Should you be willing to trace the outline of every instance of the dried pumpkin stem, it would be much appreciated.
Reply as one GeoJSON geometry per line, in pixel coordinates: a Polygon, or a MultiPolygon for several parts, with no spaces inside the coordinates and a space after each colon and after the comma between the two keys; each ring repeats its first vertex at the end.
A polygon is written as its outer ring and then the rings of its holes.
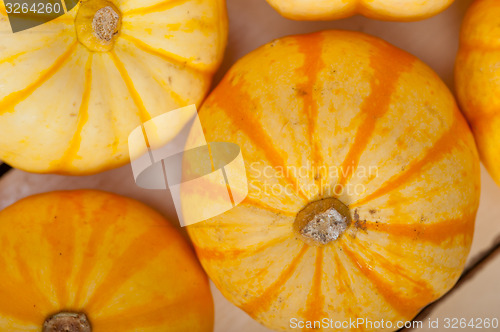
{"type": "Polygon", "coordinates": [[[91,332],[92,330],[90,323],[87,317],[84,313],[78,313],[62,312],[57,314],[53,315],[46,319],[44,323],[42,332],[91,332]]]}
{"type": "Polygon", "coordinates": [[[112,7],[108,6],[100,9],[95,13],[92,24],[94,35],[104,42],[110,42],[118,31],[119,20],[120,18],[119,14],[114,11],[112,7]]]}
{"type": "Polygon", "coordinates": [[[318,246],[325,245],[339,238],[345,231],[351,223],[351,218],[349,210],[347,206],[335,198],[328,198],[316,201],[309,204],[297,214],[294,225],[295,231],[302,240],[309,245],[318,246]]]}
{"type": "Polygon", "coordinates": [[[114,45],[115,40],[119,34],[121,26],[121,14],[118,8],[112,2],[105,0],[87,0],[81,2],[75,21],[75,26],[79,42],[93,52],[107,52],[112,50],[114,45]]]}

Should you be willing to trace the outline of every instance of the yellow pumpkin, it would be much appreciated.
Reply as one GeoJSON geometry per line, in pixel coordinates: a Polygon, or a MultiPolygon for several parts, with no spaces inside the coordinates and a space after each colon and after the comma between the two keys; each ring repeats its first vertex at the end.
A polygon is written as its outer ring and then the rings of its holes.
{"type": "Polygon", "coordinates": [[[361,14],[367,17],[377,19],[395,21],[411,21],[424,19],[435,15],[446,9],[455,0],[407,0],[403,1],[399,0],[374,0],[370,1],[362,0],[267,0],[269,4],[285,17],[297,20],[333,20],[348,17],[357,14],[361,14]]]}
{"type": "Polygon", "coordinates": [[[478,0],[471,5],[465,17],[460,36],[460,46],[456,62],[455,74],[456,90],[461,107],[473,131],[482,161],[495,181],[500,185],[500,2],[496,0],[478,0]]]}
{"type": "Polygon", "coordinates": [[[0,159],[14,167],[33,172],[70,174],[77,175],[94,173],[123,165],[129,161],[127,139],[133,129],[151,118],[182,106],[201,103],[210,86],[212,77],[222,58],[227,36],[227,20],[224,0],[198,0],[176,1],[152,0],[84,0],[68,13],[50,22],[28,30],[16,33],[11,32],[4,4],[0,2],[0,30],[2,34],[0,41],[0,159]]]}
{"type": "Polygon", "coordinates": [[[29,197],[18,202],[0,212],[0,237],[2,246],[0,284],[0,331],[34,331],[55,332],[106,332],[115,331],[172,332],[213,331],[213,302],[207,278],[188,243],[162,216],[137,201],[104,192],[84,190],[65,192],[53,192],[29,197]]]}
{"type": "MultiPolygon", "coordinates": [[[[326,31],[317,33],[283,38],[261,47],[237,62],[203,104],[199,114],[208,141],[233,142],[241,147],[246,169],[238,176],[248,179],[249,196],[237,207],[219,216],[187,228],[204,268],[216,285],[228,299],[264,325],[280,331],[292,331],[308,322],[330,319],[341,323],[359,318],[373,321],[405,321],[413,318],[421,308],[440,297],[453,286],[461,274],[471,245],[480,190],[480,168],[473,137],[448,88],[430,68],[413,56],[379,39],[357,32],[326,31]]],[[[357,330],[372,331],[378,328],[362,325],[357,330]]],[[[334,326],[332,330],[350,330],[334,326]]]]}

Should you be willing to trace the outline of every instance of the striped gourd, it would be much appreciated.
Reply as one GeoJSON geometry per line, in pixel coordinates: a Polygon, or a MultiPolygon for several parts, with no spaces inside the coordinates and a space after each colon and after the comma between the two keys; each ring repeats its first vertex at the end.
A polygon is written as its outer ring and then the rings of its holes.
{"type": "Polygon", "coordinates": [[[213,331],[213,302],[207,278],[187,241],[160,215],[137,201],[108,193],[88,190],[83,191],[53,192],[29,197],[18,202],[0,212],[0,234],[2,249],[0,260],[0,331],[40,332],[59,332],[108,332],[113,331],[172,332],[213,331]],[[65,323],[74,325],[65,329],[65,323]]]}
{"type": "Polygon", "coordinates": [[[372,0],[368,1],[364,0],[267,0],[271,6],[272,6],[285,17],[298,20],[330,20],[343,18],[357,14],[361,14],[368,17],[378,19],[394,21],[411,21],[423,19],[430,17],[439,13],[452,4],[454,0],[407,0],[403,1],[399,0],[372,0]]]}
{"type": "Polygon", "coordinates": [[[472,128],[482,161],[495,181],[500,185],[500,2],[496,0],[478,0],[473,3],[468,11],[464,20],[460,36],[460,47],[456,62],[455,74],[456,91],[460,105],[472,128]]]}
{"type": "Polygon", "coordinates": [[[422,307],[438,298],[453,286],[462,271],[471,245],[480,189],[479,162],[472,135],[449,90],[434,72],[415,57],[379,39],[356,32],[326,31],[313,34],[288,37],[267,44],[238,61],[207,99],[199,113],[208,141],[232,141],[240,146],[244,157],[249,190],[248,197],[237,207],[205,222],[189,226],[188,230],[203,266],[216,285],[228,299],[266,326],[282,331],[295,330],[290,320],[317,321],[323,318],[341,322],[362,318],[373,321],[388,320],[395,321],[412,319],[422,307]]]}
{"type": "Polygon", "coordinates": [[[227,20],[224,0],[183,0],[179,1],[153,0],[84,0],[69,12],[50,22],[22,32],[12,33],[4,4],[0,3],[0,101],[0,159],[15,167],[32,172],[75,174],[91,174],[122,165],[129,161],[127,140],[129,133],[143,122],[170,110],[191,104],[199,104],[209,89],[212,76],[221,61],[226,42],[227,20]]]}

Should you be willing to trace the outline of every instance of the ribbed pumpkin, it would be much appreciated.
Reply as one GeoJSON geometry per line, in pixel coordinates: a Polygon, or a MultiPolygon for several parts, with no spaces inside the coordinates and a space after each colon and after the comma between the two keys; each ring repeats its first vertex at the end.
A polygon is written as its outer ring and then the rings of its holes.
{"type": "MultiPolygon", "coordinates": [[[[287,37],[263,46],[237,62],[203,104],[199,114],[208,141],[224,141],[238,144],[242,150],[249,187],[248,197],[238,206],[224,214],[187,228],[199,258],[212,280],[227,298],[265,326],[282,331],[293,331],[295,326],[291,320],[316,321],[326,318],[341,322],[362,318],[373,321],[403,321],[413,318],[421,308],[440,297],[453,286],[462,271],[471,245],[480,189],[479,160],[472,135],[449,90],[434,72],[415,57],[379,39],[361,33],[341,31],[326,31],[313,34],[287,37]]],[[[366,331],[377,329],[361,326],[366,331]]]]}
{"type": "Polygon", "coordinates": [[[17,168],[33,172],[75,174],[95,173],[125,164],[129,161],[127,140],[129,133],[143,122],[171,110],[191,104],[199,104],[209,89],[211,78],[220,63],[226,43],[227,20],[224,0],[196,0],[176,1],[154,0],[133,0],[127,1],[83,0],[71,11],[50,22],[22,32],[11,33],[4,3],[0,3],[0,28],[2,35],[0,42],[0,159],[17,168]]]}
{"type": "Polygon", "coordinates": [[[348,17],[357,14],[361,14],[370,18],[394,21],[411,21],[424,19],[436,15],[452,4],[454,0],[381,0],[374,0],[370,1],[360,0],[267,0],[270,5],[276,9],[279,13],[288,18],[298,20],[330,20],[348,17]]]}
{"type": "Polygon", "coordinates": [[[213,331],[213,303],[207,278],[188,243],[165,219],[151,209],[136,201],[112,194],[90,191],[53,192],[26,198],[0,212],[0,237],[2,246],[0,284],[0,331],[40,332],[58,332],[62,331],[73,332],[147,331],[152,332],[213,331]]]}
{"type": "Polygon", "coordinates": [[[495,181],[500,185],[500,2],[495,0],[478,0],[473,3],[469,9],[464,20],[460,36],[460,46],[457,58],[455,71],[456,91],[461,107],[472,128],[482,161],[495,181]]]}

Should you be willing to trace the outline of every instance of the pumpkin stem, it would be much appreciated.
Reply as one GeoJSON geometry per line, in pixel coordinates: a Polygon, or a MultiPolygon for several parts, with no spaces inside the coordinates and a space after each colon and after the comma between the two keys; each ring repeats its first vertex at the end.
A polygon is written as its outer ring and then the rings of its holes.
{"type": "Polygon", "coordinates": [[[335,198],[328,198],[316,201],[309,204],[297,214],[294,224],[294,228],[299,237],[308,245],[316,246],[325,245],[339,238],[345,231],[351,222],[350,212],[347,206],[335,198]]]}
{"type": "Polygon", "coordinates": [[[81,2],[75,21],[75,25],[78,41],[92,52],[107,52],[113,49],[115,39],[119,33],[121,26],[121,14],[117,7],[112,2],[105,0],[87,0],[81,2]]]}
{"type": "Polygon", "coordinates": [[[87,317],[84,313],[78,313],[62,312],[57,314],[53,315],[46,319],[44,323],[42,332],[90,332],[92,331],[90,323],[87,317]]]}
{"type": "Polygon", "coordinates": [[[114,11],[112,7],[107,6],[100,9],[95,13],[92,24],[94,35],[98,37],[102,42],[109,43],[113,39],[114,35],[118,33],[118,27],[120,16],[114,11]]]}

